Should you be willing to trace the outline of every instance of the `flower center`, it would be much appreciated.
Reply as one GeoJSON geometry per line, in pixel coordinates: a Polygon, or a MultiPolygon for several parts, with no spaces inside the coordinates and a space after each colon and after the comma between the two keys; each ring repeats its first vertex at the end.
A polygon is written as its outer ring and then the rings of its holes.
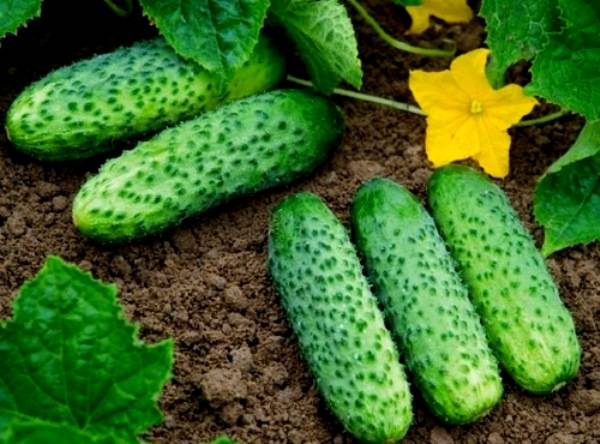
{"type": "Polygon", "coordinates": [[[481,102],[475,99],[474,98],[471,102],[470,109],[471,114],[481,114],[483,111],[483,106],[481,102]]]}

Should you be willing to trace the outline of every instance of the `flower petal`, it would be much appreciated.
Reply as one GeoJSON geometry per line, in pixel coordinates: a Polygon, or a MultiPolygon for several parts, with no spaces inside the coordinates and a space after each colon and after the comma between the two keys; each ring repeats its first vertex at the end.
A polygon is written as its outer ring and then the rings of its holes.
{"type": "Polygon", "coordinates": [[[470,99],[458,85],[452,76],[449,71],[433,72],[427,72],[420,70],[415,71],[410,71],[409,78],[409,86],[419,106],[428,114],[435,112],[435,110],[459,110],[465,113],[468,109],[470,99]]]}
{"type": "Polygon", "coordinates": [[[502,122],[505,129],[509,128],[520,121],[525,114],[529,114],[538,102],[534,97],[525,96],[521,86],[514,84],[510,84],[498,90],[484,102],[485,113],[502,122]]]}
{"type": "Polygon", "coordinates": [[[430,14],[443,20],[448,23],[468,23],[473,17],[473,11],[468,5],[466,0],[424,0],[424,5],[430,8],[430,14]]]}
{"type": "Polygon", "coordinates": [[[485,48],[481,48],[469,52],[454,59],[451,65],[450,71],[456,83],[472,98],[482,101],[494,92],[485,73],[487,60],[489,54],[489,50],[485,48]]]}
{"type": "Polygon", "coordinates": [[[459,112],[451,113],[446,112],[432,115],[427,117],[426,145],[425,145],[428,158],[433,163],[434,167],[439,167],[452,162],[452,161],[465,159],[473,156],[479,152],[481,148],[477,127],[474,119],[464,112],[460,113],[459,112]]]}
{"type": "Polygon", "coordinates": [[[407,12],[411,18],[411,26],[408,31],[408,33],[415,34],[420,34],[429,28],[430,24],[430,14],[429,9],[423,4],[418,6],[410,6],[406,7],[407,12]]]}
{"type": "Polygon", "coordinates": [[[481,151],[473,156],[474,160],[483,168],[485,172],[494,177],[501,178],[506,177],[509,171],[509,152],[511,139],[506,130],[500,130],[492,125],[486,118],[477,119],[477,130],[481,143],[481,151]]]}
{"type": "Polygon", "coordinates": [[[468,22],[473,18],[473,13],[471,9],[467,4],[467,0],[424,0],[422,4],[417,6],[409,6],[405,8],[411,17],[412,21],[411,27],[408,32],[414,34],[418,34],[424,32],[430,25],[430,16],[432,15],[441,19],[449,23],[463,23],[468,22]]]}

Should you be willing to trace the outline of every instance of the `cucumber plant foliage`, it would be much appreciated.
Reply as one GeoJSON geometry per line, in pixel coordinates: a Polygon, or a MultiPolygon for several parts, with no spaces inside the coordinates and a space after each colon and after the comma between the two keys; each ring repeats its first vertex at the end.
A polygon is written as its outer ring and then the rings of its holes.
{"type": "Polygon", "coordinates": [[[600,239],[600,226],[597,221],[600,210],[600,128],[597,122],[600,118],[600,79],[597,62],[600,58],[600,2],[593,0],[484,0],[480,14],[487,20],[487,43],[492,52],[492,59],[488,69],[489,79],[497,86],[502,85],[508,68],[518,61],[525,60],[531,63],[532,80],[526,87],[526,92],[543,98],[569,111],[581,114],[587,121],[582,133],[570,150],[552,166],[539,180],[534,199],[535,217],[545,230],[543,252],[547,255],[567,247],[600,239]]]}
{"type": "MultiPolygon", "coordinates": [[[[306,63],[316,89],[329,94],[339,82],[344,81],[359,89],[362,83],[362,69],[358,54],[356,36],[345,6],[338,0],[140,0],[143,12],[155,25],[168,42],[181,57],[192,60],[217,77],[225,81],[250,58],[257,43],[259,34],[267,22],[283,27],[296,46],[301,57],[306,63]]],[[[29,20],[40,15],[41,0],[14,0],[0,3],[0,38],[9,33],[15,33],[18,28],[29,20]]]]}
{"type": "Polygon", "coordinates": [[[9,33],[16,34],[18,28],[24,25],[30,20],[39,16],[41,11],[41,6],[42,0],[14,0],[10,1],[0,1],[0,39],[9,33]]]}
{"type": "Polygon", "coordinates": [[[96,280],[90,275],[56,257],[50,256],[37,276],[22,286],[13,304],[13,318],[0,323],[0,443],[44,443],[55,442],[108,444],[137,443],[139,436],[162,419],[157,400],[164,384],[170,376],[173,358],[173,344],[170,339],[148,346],[137,337],[138,327],[125,319],[116,298],[116,287],[96,280]]]}
{"type": "Polygon", "coordinates": [[[270,0],[179,0],[175,1],[153,0],[140,0],[145,13],[157,26],[167,41],[183,57],[194,60],[208,71],[220,73],[226,76],[230,75],[248,59],[258,41],[259,31],[263,26],[270,0]]]}
{"type": "Polygon", "coordinates": [[[166,2],[161,0],[140,0],[144,11],[154,22],[167,40],[181,56],[192,59],[209,71],[217,73],[225,78],[249,58],[258,40],[258,34],[265,24],[265,19],[284,28],[297,47],[301,57],[306,63],[316,88],[328,94],[342,79],[358,89],[362,84],[362,72],[355,34],[345,7],[337,0],[241,0],[233,2],[229,0],[174,0],[166,2]]]}
{"type": "Polygon", "coordinates": [[[405,6],[403,7],[410,6],[417,6],[422,4],[423,2],[423,0],[391,0],[395,3],[401,6],[405,6]]]}
{"type": "Polygon", "coordinates": [[[212,444],[240,444],[239,442],[234,440],[230,438],[226,435],[222,435],[214,439],[211,443],[212,444]]]}
{"type": "Polygon", "coordinates": [[[570,150],[552,165],[540,179],[535,192],[534,209],[535,218],[545,226],[545,236],[542,252],[547,255],[572,245],[589,242],[600,239],[600,179],[600,122],[587,124],[570,150]]]}
{"type": "Polygon", "coordinates": [[[347,82],[356,88],[360,88],[362,81],[362,71],[352,24],[345,8],[336,0],[272,0],[271,13],[274,22],[278,23],[284,27],[298,48],[300,55],[305,62],[311,75],[314,85],[323,92],[331,92],[336,85],[342,80],[347,82]]]}

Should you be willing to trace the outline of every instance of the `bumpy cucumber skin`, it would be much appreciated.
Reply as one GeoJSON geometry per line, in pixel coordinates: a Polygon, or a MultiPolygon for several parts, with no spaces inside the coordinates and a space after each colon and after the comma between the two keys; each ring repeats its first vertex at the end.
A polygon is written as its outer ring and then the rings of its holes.
{"type": "Polygon", "coordinates": [[[394,181],[383,179],[374,179],[361,186],[355,197],[352,209],[352,222],[356,243],[365,260],[367,271],[405,357],[408,366],[420,391],[434,413],[448,423],[463,424],[475,421],[491,410],[501,399],[503,390],[497,362],[490,349],[480,320],[468,296],[467,290],[456,271],[454,263],[430,216],[411,193],[394,181]]]}
{"type": "Polygon", "coordinates": [[[161,39],[145,41],[56,70],[24,90],[11,105],[7,115],[6,128],[9,139],[22,151],[41,160],[63,161],[88,157],[110,150],[114,140],[158,129],[195,116],[206,110],[213,109],[223,103],[267,90],[277,84],[284,74],[284,59],[266,38],[262,36],[252,56],[224,87],[216,77],[192,62],[183,60],[161,39]]]}
{"type": "Polygon", "coordinates": [[[186,218],[222,203],[231,198],[287,183],[309,172],[326,159],[332,148],[336,146],[343,133],[344,126],[342,114],[329,99],[301,90],[280,90],[244,99],[207,113],[173,128],[166,130],[115,159],[108,161],[99,172],[85,183],[75,198],[73,209],[73,220],[84,235],[104,242],[120,242],[156,233],[186,218]]]}
{"type": "Polygon", "coordinates": [[[362,273],[359,260],[343,225],[319,198],[306,192],[286,198],[274,211],[271,220],[269,240],[269,268],[304,355],[327,403],[348,430],[361,441],[373,443],[393,443],[404,436],[412,420],[411,399],[407,381],[391,336],[385,327],[383,317],[362,273]]]}
{"type": "Polygon", "coordinates": [[[491,346],[500,362],[516,382],[531,393],[544,394],[558,389],[577,374],[581,352],[571,315],[562,302],[555,284],[530,235],[522,224],[504,192],[485,176],[468,167],[455,165],[438,169],[430,180],[428,194],[434,217],[460,268],[465,281],[469,286],[472,299],[483,321],[491,346]]]}

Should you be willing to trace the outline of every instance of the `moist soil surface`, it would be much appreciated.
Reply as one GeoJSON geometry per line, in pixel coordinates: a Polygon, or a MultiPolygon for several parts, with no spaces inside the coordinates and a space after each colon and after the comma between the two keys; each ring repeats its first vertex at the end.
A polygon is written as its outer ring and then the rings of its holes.
{"type": "MultiPolygon", "coordinates": [[[[98,245],[80,236],[71,223],[70,208],[73,196],[86,177],[95,172],[104,158],[73,164],[42,164],[15,151],[3,133],[0,137],[0,317],[10,317],[10,303],[21,283],[35,274],[48,254],[54,253],[91,271],[99,278],[117,283],[128,316],[142,325],[141,336],[149,342],[172,336],[177,343],[174,375],[160,400],[166,419],[145,437],[158,443],[199,443],[225,432],[245,443],[349,443],[353,441],[327,409],[319,395],[266,272],[266,238],[269,213],[275,203],[292,192],[307,190],[321,195],[343,220],[347,220],[352,195],[361,182],[376,175],[394,178],[422,198],[431,169],[423,149],[425,120],[421,117],[365,103],[335,98],[346,114],[348,130],[343,143],[329,161],[307,179],[294,185],[240,200],[193,219],[159,237],[119,247],[98,245]]],[[[600,243],[556,253],[547,261],[566,303],[574,315],[583,350],[582,366],[578,378],[555,394],[543,398],[525,393],[506,377],[503,403],[482,420],[471,426],[447,427],[429,413],[415,393],[415,421],[403,443],[597,443],[600,436],[600,243]]],[[[11,101],[25,86],[55,68],[157,33],[139,13],[127,19],[117,18],[100,2],[64,2],[47,0],[41,18],[2,42],[0,49],[0,113],[2,119],[11,101]]],[[[500,183],[539,244],[543,233],[532,217],[532,194],[537,177],[572,144],[583,122],[574,116],[550,124],[513,130],[510,177],[500,183]]],[[[364,92],[411,101],[406,79],[409,69],[443,70],[450,62],[408,55],[388,47],[355,16],[365,73],[364,92]]],[[[413,43],[430,46],[443,37],[455,40],[461,53],[483,45],[483,24],[478,19],[465,26],[450,26],[439,23],[413,43]]],[[[405,12],[388,2],[369,1],[368,6],[386,28],[402,36],[409,22],[405,12]]],[[[516,69],[513,78],[526,80],[526,69],[516,69]]],[[[543,106],[537,113],[551,110],[543,106]]]]}

